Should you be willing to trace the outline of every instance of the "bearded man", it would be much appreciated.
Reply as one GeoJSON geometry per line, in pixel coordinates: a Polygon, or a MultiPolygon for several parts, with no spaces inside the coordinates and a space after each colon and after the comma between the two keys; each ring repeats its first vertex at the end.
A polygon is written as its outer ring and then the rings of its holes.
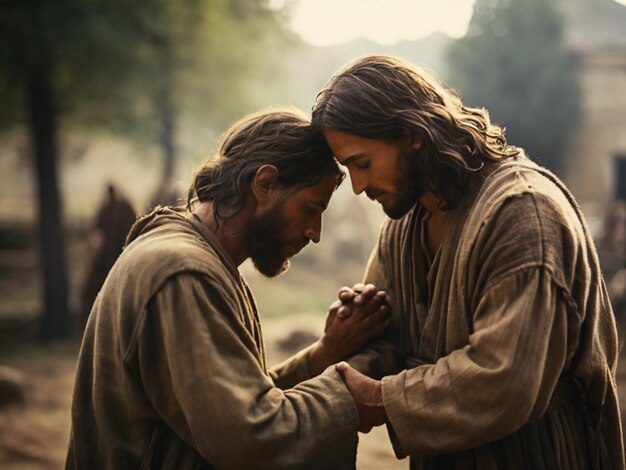
{"type": "MultiPolygon", "coordinates": [[[[573,196],[554,174],[530,161],[522,150],[507,145],[503,130],[490,122],[487,111],[464,106],[458,97],[435,79],[410,64],[389,56],[369,56],[356,61],[335,75],[318,95],[313,109],[312,126],[325,137],[337,160],[348,168],[354,192],[379,201],[388,216],[364,278],[390,293],[393,324],[386,335],[345,364],[338,365],[359,407],[362,430],[387,422],[397,457],[411,456],[411,467],[433,469],[543,469],[624,468],[624,455],[615,380],[617,345],[615,323],[589,231],[573,196]]],[[[345,289],[340,297],[350,303],[359,287],[345,289]]]]}
{"type": "Polygon", "coordinates": [[[72,407],[72,431],[66,468],[354,468],[358,416],[353,400],[337,371],[327,366],[358,351],[365,342],[384,331],[387,314],[383,293],[369,293],[368,304],[349,317],[341,318],[333,307],[322,339],[271,371],[267,368],[260,321],[252,293],[237,268],[248,257],[262,274],[271,278],[287,270],[289,259],[311,241],[320,241],[322,214],[343,176],[324,141],[313,135],[308,119],[298,112],[278,110],[247,116],[226,132],[217,155],[199,170],[189,191],[188,212],[159,207],[132,227],[125,249],[108,276],[91,312],[81,348],[72,407]]]}

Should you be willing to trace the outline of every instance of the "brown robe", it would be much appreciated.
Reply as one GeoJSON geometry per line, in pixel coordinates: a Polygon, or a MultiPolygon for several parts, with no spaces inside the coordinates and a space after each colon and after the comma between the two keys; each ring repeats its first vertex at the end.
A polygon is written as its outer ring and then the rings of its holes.
{"type": "Polygon", "coordinates": [[[369,264],[365,280],[390,291],[395,321],[387,336],[350,361],[356,368],[382,378],[383,402],[390,421],[389,430],[398,457],[412,456],[411,468],[495,469],[624,468],[624,455],[615,381],[617,346],[615,324],[593,244],[576,202],[555,176],[524,158],[501,164],[453,213],[452,226],[435,257],[429,261],[423,235],[424,208],[419,205],[399,221],[387,220],[369,264]]]}
{"type": "Polygon", "coordinates": [[[211,232],[191,216],[160,208],[137,222],[129,236],[131,241],[111,271],[97,299],[87,325],[80,354],[72,408],[72,431],[66,468],[239,468],[354,468],[357,438],[357,409],[339,374],[332,367],[316,378],[302,382],[310,377],[307,350],[272,371],[267,370],[262,332],[251,291],[211,232]]]}

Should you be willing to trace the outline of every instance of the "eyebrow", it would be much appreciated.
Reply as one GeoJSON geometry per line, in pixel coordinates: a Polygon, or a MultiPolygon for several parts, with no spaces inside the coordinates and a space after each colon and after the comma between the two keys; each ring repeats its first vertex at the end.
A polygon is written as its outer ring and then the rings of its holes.
{"type": "Polygon", "coordinates": [[[317,207],[322,210],[322,212],[326,210],[327,209],[327,205],[324,202],[320,201],[312,201],[309,203],[317,207]]]}
{"type": "Polygon", "coordinates": [[[351,156],[347,158],[343,161],[337,161],[342,165],[346,165],[366,156],[366,152],[362,152],[351,156]]]}

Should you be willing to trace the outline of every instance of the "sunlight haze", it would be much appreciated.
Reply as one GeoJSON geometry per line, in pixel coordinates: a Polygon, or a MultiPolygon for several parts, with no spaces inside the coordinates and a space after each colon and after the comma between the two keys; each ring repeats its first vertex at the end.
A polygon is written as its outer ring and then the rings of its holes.
{"type": "Polygon", "coordinates": [[[306,42],[316,46],[325,46],[345,43],[357,38],[365,38],[378,43],[388,45],[405,40],[415,40],[429,35],[436,31],[441,31],[453,37],[460,37],[464,35],[471,17],[474,0],[370,0],[296,0],[288,3],[292,10],[291,28],[306,42]]]}

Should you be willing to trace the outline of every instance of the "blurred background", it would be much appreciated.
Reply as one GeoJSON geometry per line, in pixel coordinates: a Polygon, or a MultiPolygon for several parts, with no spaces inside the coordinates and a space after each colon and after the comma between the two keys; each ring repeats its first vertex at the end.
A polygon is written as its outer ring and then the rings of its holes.
{"type": "MultiPolygon", "coordinates": [[[[186,192],[193,170],[214,152],[220,134],[235,120],[249,112],[272,105],[293,105],[309,111],[316,93],[339,66],[361,54],[378,52],[396,54],[430,71],[458,91],[467,105],[487,107],[494,122],[506,127],[509,143],[524,147],[533,159],[555,171],[569,186],[582,207],[598,247],[618,322],[624,317],[626,273],[626,99],[626,0],[152,0],[1,0],[0,5],[0,468],[62,468],[69,434],[69,411],[76,359],[84,319],[133,219],[158,204],[175,204],[186,192]]],[[[320,336],[326,311],[340,286],[359,281],[382,219],[382,211],[367,199],[353,197],[348,179],[332,200],[324,220],[323,240],[293,260],[291,271],[276,281],[263,280],[247,263],[242,268],[259,303],[272,363],[277,361],[320,336]]],[[[408,468],[408,463],[395,461],[383,430],[363,437],[357,468],[408,468]]]]}

